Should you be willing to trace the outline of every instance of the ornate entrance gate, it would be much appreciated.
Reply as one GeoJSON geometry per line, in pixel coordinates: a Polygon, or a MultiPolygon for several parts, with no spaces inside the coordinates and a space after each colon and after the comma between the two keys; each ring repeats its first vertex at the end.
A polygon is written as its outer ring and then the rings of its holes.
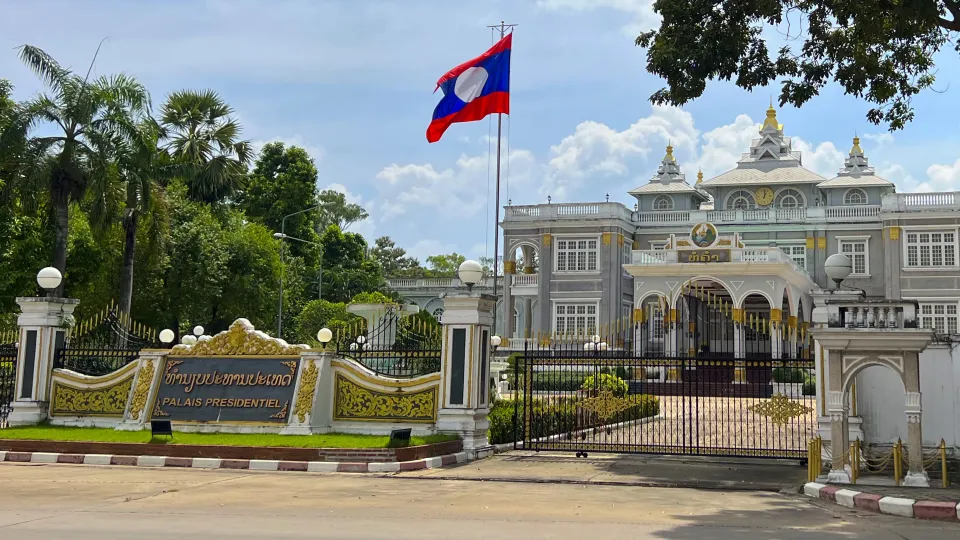
{"type": "Polygon", "coordinates": [[[592,327],[589,319],[565,318],[560,334],[541,339],[526,349],[515,370],[516,387],[522,389],[522,399],[516,402],[518,438],[526,449],[586,452],[649,453],[806,459],[807,444],[816,426],[815,405],[816,384],[814,364],[800,344],[808,338],[793,318],[784,325],[777,309],[756,310],[751,305],[735,310],[721,294],[690,288],[674,302],[675,309],[667,309],[665,300],[656,300],[649,310],[635,310],[631,317],[602,329],[592,327]]]}
{"type": "Polygon", "coordinates": [[[12,403],[14,399],[16,372],[18,350],[16,344],[0,344],[0,428],[6,427],[7,419],[10,412],[12,403]]]}

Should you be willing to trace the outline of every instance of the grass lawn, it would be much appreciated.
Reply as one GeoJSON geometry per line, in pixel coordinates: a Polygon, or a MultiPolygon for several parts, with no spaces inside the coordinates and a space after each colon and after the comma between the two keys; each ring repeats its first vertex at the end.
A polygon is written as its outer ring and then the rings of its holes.
{"type": "MultiPolygon", "coordinates": [[[[118,431],[108,428],[93,428],[58,426],[25,426],[0,429],[0,439],[101,442],[237,446],[316,448],[384,448],[388,446],[389,436],[342,434],[336,433],[317,435],[239,434],[175,433],[172,440],[164,436],[152,441],[150,431],[118,431]]],[[[432,435],[424,437],[411,436],[411,446],[443,442],[457,439],[450,435],[432,435]]]]}

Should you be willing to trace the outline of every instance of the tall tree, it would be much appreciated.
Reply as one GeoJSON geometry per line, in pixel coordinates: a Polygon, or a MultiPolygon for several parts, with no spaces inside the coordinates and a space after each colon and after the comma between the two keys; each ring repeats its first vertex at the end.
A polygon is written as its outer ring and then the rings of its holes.
{"type": "Polygon", "coordinates": [[[412,257],[406,256],[406,252],[403,248],[397,247],[394,241],[388,236],[383,236],[376,239],[374,247],[371,250],[371,256],[380,264],[384,277],[393,278],[399,278],[422,277],[424,274],[424,270],[417,259],[412,257]]]}
{"type": "MultiPolygon", "coordinates": [[[[248,185],[238,197],[237,201],[248,217],[259,221],[272,230],[280,233],[282,227],[285,234],[310,242],[319,242],[316,230],[319,217],[313,212],[304,212],[290,217],[283,221],[284,217],[310,207],[317,198],[317,170],[313,161],[305,150],[295,146],[287,147],[281,142],[273,142],[264,145],[249,177],[248,185]]],[[[311,267],[316,264],[316,246],[294,241],[286,247],[295,256],[309,255],[311,267]]]]}
{"type": "Polygon", "coordinates": [[[252,154],[249,142],[239,140],[242,125],[232,117],[233,109],[222,100],[218,94],[210,90],[202,91],[188,91],[173,92],[161,108],[160,120],[165,147],[178,167],[178,175],[187,187],[189,196],[194,200],[209,203],[218,202],[233,196],[243,187],[252,154]]]}
{"type": "Polygon", "coordinates": [[[433,277],[456,277],[460,265],[466,260],[465,256],[455,253],[440,255],[435,255],[427,257],[427,262],[429,270],[429,275],[433,277]]]}
{"type": "MultiPolygon", "coordinates": [[[[46,124],[55,130],[55,135],[33,137],[30,142],[37,155],[51,157],[44,162],[49,166],[41,169],[45,173],[51,204],[55,211],[55,235],[53,266],[65,273],[66,269],[70,200],[81,200],[92,176],[104,174],[107,164],[104,158],[112,153],[110,148],[117,139],[129,139],[136,134],[136,118],[149,111],[149,94],[139,82],[123,74],[100,78],[90,81],[62,67],[44,51],[34,46],[26,45],[19,48],[21,60],[36,73],[51,93],[39,95],[25,103],[25,114],[31,126],[46,124]]],[[[62,282],[58,292],[62,294],[65,286],[62,282]]]]}
{"type": "Polygon", "coordinates": [[[331,225],[335,225],[342,231],[346,231],[352,224],[366,219],[369,215],[363,207],[355,203],[348,202],[344,193],[330,189],[319,192],[318,200],[320,205],[319,211],[320,229],[325,231],[331,225]]]}
{"type": "Polygon", "coordinates": [[[334,302],[347,302],[355,295],[362,292],[380,291],[385,287],[380,266],[373,258],[367,256],[367,244],[362,235],[342,231],[335,225],[330,225],[321,237],[324,267],[323,277],[324,283],[324,298],[334,302]]]}
{"type": "Polygon", "coordinates": [[[960,51],[960,3],[956,0],[923,0],[912,2],[862,2],[854,0],[821,1],[815,0],[777,0],[758,2],[750,0],[688,1],[658,0],[652,6],[662,17],[661,28],[640,34],[635,44],[647,48],[647,71],[666,79],[667,86],[651,95],[652,103],[682,105],[702,95],[708,80],[734,80],[739,87],[750,90],[783,78],[778,103],[800,107],[833,80],[847,92],[873,105],[866,116],[874,124],[886,123],[891,131],[899,129],[914,118],[911,98],[934,83],[934,55],[946,46],[960,51]],[[781,32],[765,32],[765,25],[778,27],[781,32]],[[770,44],[771,36],[785,44],[770,44]],[[803,42],[797,50],[792,43],[803,42]],[[779,46],[776,57],[770,52],[779,46]]]}

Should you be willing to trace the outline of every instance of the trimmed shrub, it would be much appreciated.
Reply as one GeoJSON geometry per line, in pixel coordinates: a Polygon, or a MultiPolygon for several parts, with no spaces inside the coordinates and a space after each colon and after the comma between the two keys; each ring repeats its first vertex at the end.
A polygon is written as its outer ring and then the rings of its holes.
{"type": "Polygon", "coordinates": [[[568,371],[553,371],[549,372],[533,373],[532,390],[541,392],[556,391],[562,391],[571,392],[579,390],[584,383],[586,376],[582,372],[568,371]]]}
{"type": "Polygon", "coordinates": [[[806,381],[807,377],[807,371],[801,368],[789,367],[777,367],[772,369],[772,374],[774,382],[783,384],[788,383],[802,383],[806,381]]]}
{"type": "Polygon", "coordinates": [[[608,391],[617,397],[622,397],[626,396],[629,389],[628,384],[621,378],[615,375],[605,374],[602,373],[597,376],[592,375],[583,380],[580,390],[581,390],[592,396],[597,395],[604,391],[608,391]]]}
{"type": "Polygon", "coordinates": [[[802,391],[802,395],[807,396],[812,396],[816,395],[816,381],[815,377],[813,378],[808,378],[803,384],[802,391]]]}

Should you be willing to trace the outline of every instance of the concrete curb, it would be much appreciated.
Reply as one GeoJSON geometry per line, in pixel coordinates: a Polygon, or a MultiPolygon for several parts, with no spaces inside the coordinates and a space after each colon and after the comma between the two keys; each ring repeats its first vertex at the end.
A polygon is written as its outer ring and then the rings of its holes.
{"type": "Polygon", "coordinates": [[[132,456],[93,454],[76,454],[0,451],[0,462],[48,464],[109,465],[145,467],[151,468],[168,467],[206,469],[217,469],[329,473],[338,472],[361,473],[392,473],[437,468],[482,459],[514,448],[511,442],[509,445],[497,445],[480,450],[459,452],[454,454],[403,462],[353,462],[295,461],[244,459],[196,458],[156,456],[132,456]]]}
{"type": "Polygon", "coordinates": [[[875,495],[837,487],[814,482],[808,482],[803,487],[803,493],[810,497],[836,503],[846,507],[883,514],[912,518],[953,522],[960,522],[960,503],[956,502],[924,501],[919,501],[912,499],[875,495]]]}

